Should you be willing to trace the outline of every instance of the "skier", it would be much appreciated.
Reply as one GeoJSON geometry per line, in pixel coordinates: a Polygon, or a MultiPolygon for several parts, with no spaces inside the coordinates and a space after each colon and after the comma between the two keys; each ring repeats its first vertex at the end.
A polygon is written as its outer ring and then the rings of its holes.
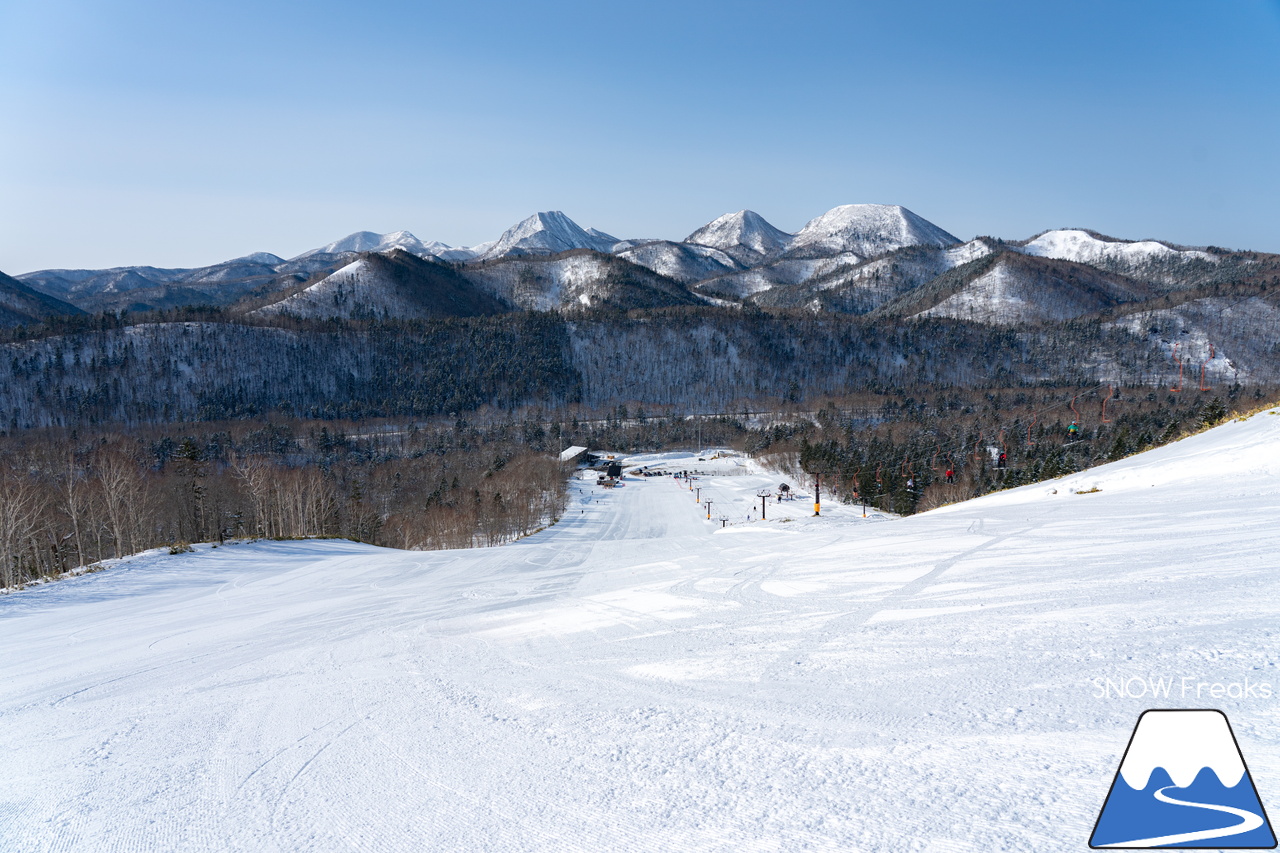
{"type": "Polygon", "coordinates": [[[1002,451],[999,455],[998,462],[998,468],[1003,469],[1006,467],[1007,457],[1006,453],[1002,451]]]}
{"type": "Polygon", "coordinates": [[[954,471],[949,468],[945,472],[945,479],[948,484],[954,484],[954,471]]]}
{"type": "Polygon", "coordinates": [[[1068,427],[1067,430],[1069,436],[1074,437],[1078,434],[1079,430],[1079,424],[1073,421],[1068,427]]]}

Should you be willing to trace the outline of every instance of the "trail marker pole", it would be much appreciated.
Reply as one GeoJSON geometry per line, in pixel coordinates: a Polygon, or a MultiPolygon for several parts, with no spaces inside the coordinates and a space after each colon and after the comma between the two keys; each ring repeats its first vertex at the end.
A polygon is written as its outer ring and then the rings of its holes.
{"type": "Polygon", "coordinates": [[[821,473],[815,473],[815,493],[814,516],[820,516],[820,499],[821,477],[821,473]]]}

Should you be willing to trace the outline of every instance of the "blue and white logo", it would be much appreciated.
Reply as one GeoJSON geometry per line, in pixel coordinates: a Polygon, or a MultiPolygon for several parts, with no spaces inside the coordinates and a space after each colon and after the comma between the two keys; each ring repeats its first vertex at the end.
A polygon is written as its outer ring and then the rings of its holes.
{"type": "Polygon", "coordinates": [[[1273,849],[1278,844],[1225,714],[1216,710],[1149,710],[1141,714],[1090,839],[1090,848],[1172,848],[1273,849]]]}

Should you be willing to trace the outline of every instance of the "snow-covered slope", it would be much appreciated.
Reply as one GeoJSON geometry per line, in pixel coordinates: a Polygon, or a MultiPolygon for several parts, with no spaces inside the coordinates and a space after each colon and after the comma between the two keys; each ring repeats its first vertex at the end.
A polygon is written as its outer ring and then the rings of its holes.
{"type": "Polygon", "coordinates": [[[462,274],[482,288],[511,304],[527,310],[545,311],[549,310],[612,307],[623,310],[695,304],[702,302],[678,282],[621,258],[588,250],[576,250],[556,255],[509,256],[485,263],[467,265],[462,274]]]}
{"type": "Polygon", "coordinates": [[[6,850],[560,850],[1083,850],[1139,713],[1148,708],[1220,707],[1228,716],[1265,803],[1280,776],[1280,732],[1274,724],[1280,540],[1280,415],[1264,414],[1098,469],[896,521],[823,502],[823,518],[808,518],[809,498],[767,505],[769,522],[746,522],[758,489],[779,483],[744,460],[652,456],[632,462],[704,471],[701,497],[714,501],[712,522],[682,482],[632,477],[610,492],[579,481],[562,521],[535,537],[495,550],[411,553],[333,541],[240,544],[173,557],[157,552],[100,573],[0,598],[0,724],[3,728],[0,845],[6,850]],[[720,514],[741,522],[720,530],[720,514]]]}
{"type": "Polygon", "coordinates": [[[699,282],[696,289],[708,295],[738,299],[745,299],[776,289],[789,289],[823,276],[832,275],[838,271],[851,269],[864,261],[861,257],[852,253],[838,253],[830,257],[805,259],[783,258],[744,270],[727,273],[699,282]]]}
{"type": "Polygon", "coordinates": [[[315,319],[338,318],[423,318],[493,314],[504,310],[509,306],[478,289],[455,271],[397,248],[388,253],[368,253],[315,283],[247,313],[251,316],[289,315],[315,319]]]}
{"type": "Polygon", "coordinates": [[[617,256],[666,276],[682,282],[695,282],[722,274],[739,268],[738,262],[732,257],[719,249],[701,245],[663,241],[650,241],[616,251],[617,256]]]}
{"type": "Polygon", "coordinates": [[[1102,311],[1122,304],[1150,298],[1154,294],[1145,284],[1081,264],[1031,257],[1007,251],[982,256],[941,275],[932,281],[885,304],[880,311],[887,315],[949,318],[1004,325],[1066,320],[1102,311]]]}
{"type": "Polygon", "coordinates": [[[398,248],[423,257],[458,262],[492,259],[510,255],[552,254],[579,248],[588,248],[608,252],[619,242],[617,238],[593,228],[583,229],[560,211],[536,213],[506,230],[498,239],[470,247],[455,247],[436,241],[424,242],[408,231],[399,231],[382,234],[366,231],[358,232],[298,256],[296,260],[318,255],[339,255],[348,253],[386,252],[398,248]]]}
{"type": "Polygon", "coordinates": [[[865,262],[840,264],[810,261],[784,261],[772,266],[776,268],[806,264],[817,271],[794,286],[775,286],[756,295],[753,300],[759,304],[776,307],[807,307],[815,311],[860,314],[867,313],[957,267],[990,254],[994,250],[989,242],[978,239],[961,245],[944,248],[929,246],[915,246],[904,248],[865,262]]]}
{"type": "Polygon", "coordinates": [[[1091,264],[1119,260],[1130,264],[1139,265],[1155,260],[1167,260],[1173,258],[1215,261],[1215,256],[1199,250],[1176,249],[1164,243],[1153,241],[1128,241],[1106,240],[1082,230],[1067,229],[1046,232],[1022,245],[1020,250],[1027,254],[1091,264]]]}
{"type": "Polygon", "coordinates": [[[1127,241],[1117,240],[1079,229],[1048,231],[1022,244],[1011,244],[1012,248],[1030,255],[1074,261],[1148,282],[1164,290],[1179,290],[1199,286],[1241,281],[1270,274],[1264,267],[1275,268],[1275,256],[1217,250],[1218,254],[1201,250],[1181,248],[1157,241],[1127,241]]]}
{"type": "Polygon", "coordinates": [[[1169,383],[1177,383],[1179,376],[1178,363],[1182,365],[1185,384],[1199,384],[1201,369],[1209,382],[1267,382],[1259,369],[1276,361],[1276,342],[1280,340],[1280,308],[1275,297],[1224,297],[1208,296],[1168,307],[1137,310],[1108,323],[1108,327],[1121,329],[1154,346],[1169,357],[1163,372],[1169,383]]]}
{"type": "Polygon", "coordinates": [[[511,255],[540,254],[552,254],[577,249],[592,249],[607,253],[619,240],[602,232],[584,229],[560,211],[536,213],[508,229],[490,246],[476,256],[480,261],[511,255]]]}
{"type": "Polygon", "coordinates": [[[685,239],[685,243],[704,245],[720,250],[742,265],[754,265],[783,251],[790,243],[792,235],[773,226],[757,213],[749,210],[741,210],[735,213],[724,214],[691,234],[685,239]]]}
{"type": "MultiPolygon", "coordinates": [[[[383,234],[367,231],[356,232],[338,240],[299,255],[298,259],[317,254],[335,254],[376,252],[389,251],[396,247],[415,254],[428,254],[428,247],[412,233],[402,230],[383,234]]],[[[433,242],[432,246],[443,246],[433,242]]]]}
{"type": "Polygon", "coordinates": [[[228,264],[237,264],[235,263],[262,265],[267,266],[275,266],[284,263],[286,260],[270,252],[256,252],[225,262],[228,264]]]}
{"type": "Polygon", "coordinates": [[[873,204],[851,204],[837,207],[808,222],[789,243],[787,254],[804,257],[825,256],[838,253],[854,253],[865,258],[871,258],[903,247],[915,245],[947,246],[961,242],[958,238],[901,206],[873,204]]]}

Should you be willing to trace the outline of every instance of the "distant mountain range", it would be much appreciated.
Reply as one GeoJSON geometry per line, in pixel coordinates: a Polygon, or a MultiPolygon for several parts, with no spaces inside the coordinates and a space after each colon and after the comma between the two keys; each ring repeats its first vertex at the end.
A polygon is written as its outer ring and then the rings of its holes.
{"type": "Polygon", "coordinates": [[[796,233],[783,232],[749,209],[723,215],[681,240],[623,239],[579,225],[560,211],[538,213],[509,228],[494,241],[467,248],[423,241],[408,232],[358,232],[288,260],[263,252],[192,270],[129,266],[104,270],[44,270],[11,277],[0,274],[0,325],[30,324],[58,314],[161,310],[195,305],[216,306],[247,318],[287,315],[308,319],[473,316],[520,310],[624,310],[689,305],[751,306],[885,317],[944,317],[1000,325],[1058,321],[1112,312],[1205,287],[1266,281],[1280,272],[1280,256],[1121,240],[1080,229],[1050,231],[1020,242],[984,237],[966,242],[901,206],[852,203],[817,216],[796,233]]]}

